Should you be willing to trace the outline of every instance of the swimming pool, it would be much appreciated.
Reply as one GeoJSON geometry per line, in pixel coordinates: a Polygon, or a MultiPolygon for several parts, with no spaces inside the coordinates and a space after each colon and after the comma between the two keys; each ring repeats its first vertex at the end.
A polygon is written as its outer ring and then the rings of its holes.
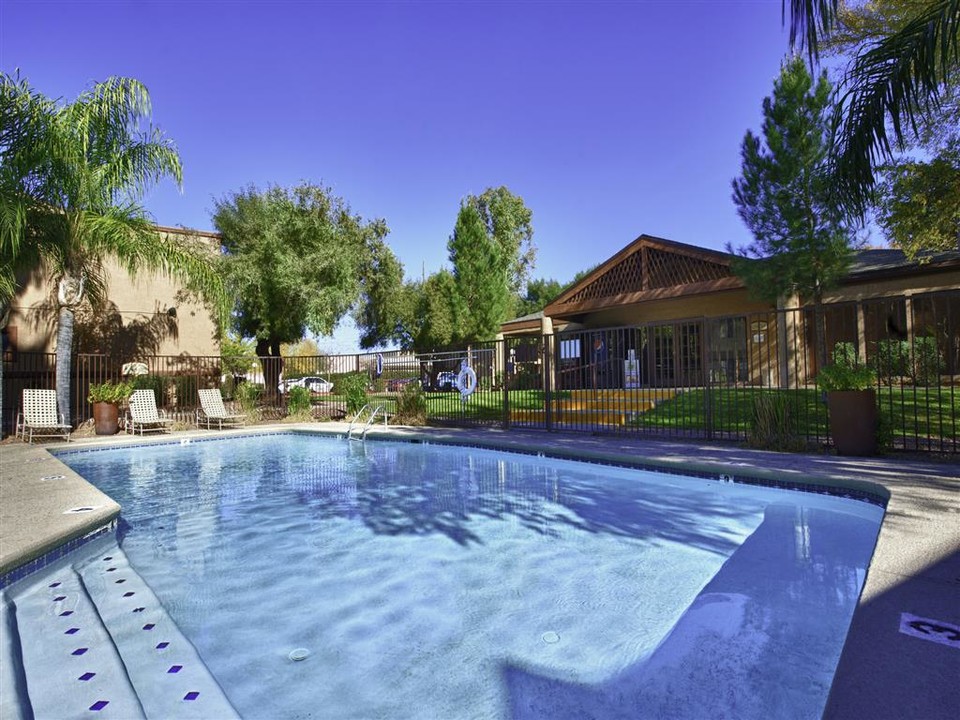
{"type": "Polygon", "coordinates": [[[197,652],[242,717],[428,718],[699,717],[819,717],[875,542],[883,509],[857,500],[468,448],[384,442],[353,443],[338,439],[286,434],[59,455],[65,462],[124,506],[118,547],[197,652]],[[301,648],[309,655],[300,662],[290,657],[301,648]]]}

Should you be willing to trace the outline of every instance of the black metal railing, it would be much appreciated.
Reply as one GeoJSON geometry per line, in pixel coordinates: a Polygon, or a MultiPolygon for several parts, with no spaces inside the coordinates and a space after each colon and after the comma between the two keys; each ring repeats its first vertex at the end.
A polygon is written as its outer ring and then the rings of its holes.
{"type": "MultiPolygon", "coordinates": [[[[226,400],[254,406],[263,418],[275,419],[286,415],[290,389],[298,384],[310,390],[314,418],[349,417],[356,402],[345,390],[351,378],[363,388],[367,402],[380,404],[392,415],[403,390],[413,383],[422,389],[430,424],[519,427],[650,436],[751,441],[757,432],[758,406],[775,404],[781,435],[794,439],[796,447],[822,447],[830,443],[825,401],[815,382],[819,369],[838,347],[874,368],[882,438],[890,449],[945,453],[960,451],[960,291],[945,292],[826,305],[820,313],[811,308],[567,331],[544,336],[511,337],[439,353],[390,352],[235,360],[217,357],[145,356],[134,359],[142,368],[103,355],[80,354],[73,357],[72,414],[75,424],[89,419],[93,411],[86,399],[90,384],[123,378],[155,390],[159,407],[187,422],[194,416],[199,388],[220,387],[226,400]],[[476,374],[476,390],[466,398],[457,391],[456,380],[464,363],[476,374]]],[[[3,423],[9,433],[23,388],[55,386],[55,355],[22,352],[5,359],[3,381],[3,423]]]]}

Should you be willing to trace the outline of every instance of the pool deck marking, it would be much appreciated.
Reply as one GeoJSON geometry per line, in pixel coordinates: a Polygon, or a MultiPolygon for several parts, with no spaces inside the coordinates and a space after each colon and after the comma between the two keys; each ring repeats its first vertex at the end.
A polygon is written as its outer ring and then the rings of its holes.
{"type": "Polygon", "coordinates": [[[900,632],[906,635],[941,644],[954,649],[960,650],[960,627],[940,620],[920,617],[905,612],[901,614],[900,632]]]}
{"type": "MultiPolygon", "coordinates": [[[[848,488],[889,497],[886,514],[826,705],[824,718],[922,718],[932,720],[960,717],[960,695],[954,691],[960,672],[960,654],[941,642],[916,642],[918,637],[901,632],[901,616],[905,612],[919,618],[938,618],[936,625],[960,626],[960,462],[890,458],[856,458],[778,453],[748,449],[729,444],[520,430],[444,428],[376,428],[367,438],[455,444],[624,464],[639,463],[679,473],[683,470],[819,484],[832,489],[848,488]]],[[[120,508],[45,450],[69,447],[53,442],[42,445],[0,444],[0,573],[112,521],[120,508]],[[31,463],[50,461],[46,474],[63,473],[65,480],[41,483],[31,471],[31,463]],[[61,515],[64,508],[103,505],[96,513],[61,515]]],[[[154,438],[128,437],[78,439],[69,449],[82,450],[267,434],[291,431],[346,436],[348,423],[286,424],[220,431],[194,431],[154,438]]]]}

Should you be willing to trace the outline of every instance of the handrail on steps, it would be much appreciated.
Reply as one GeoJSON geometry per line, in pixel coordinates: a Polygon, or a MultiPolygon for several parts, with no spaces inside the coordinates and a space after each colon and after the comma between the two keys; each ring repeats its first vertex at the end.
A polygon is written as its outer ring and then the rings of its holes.
{"type": "MultiPolygon", "coordinates": [[[[386,412],[382,404],[373,409],[365,423],[363,429],[360,439],[365,440],[366,435],[376,419],[378,414],[382,414],[384,427],[388,427],[388,421],[386,412]]],[[[365,404],[358,412],[351,421],[348,433],[348,440],[355,439],[352,434],[356,423],[360,420],[364,412],[370,410],[370,404],[365,404]]]]}

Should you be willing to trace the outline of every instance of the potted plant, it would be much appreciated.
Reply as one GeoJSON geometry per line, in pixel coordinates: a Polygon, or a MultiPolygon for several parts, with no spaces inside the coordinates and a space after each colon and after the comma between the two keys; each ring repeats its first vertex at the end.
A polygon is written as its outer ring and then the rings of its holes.
{"type": "Polygon", "coordinates": [[[877,381],[876,372],[859,361],[851,343],[837,343],[833,352],[833,362],[822,369],[817,378],[817,387],[826,392],[829,415],[829,428],[838,455],[871,455],[876,452],[878,415],[874,387],[877,381]]]}
{"type": "Polygon", "coordinates": [[[122,382],[118,383],[104,382],[106,383],[91,385],[88,394],[88,401],[93,404],[93,415],[95,422],[95,431],[97,435],[112,435],[117,433],[119,428],[119,405],[128,399],[132,393],[133,389],[129,383],[122,382]]]}

